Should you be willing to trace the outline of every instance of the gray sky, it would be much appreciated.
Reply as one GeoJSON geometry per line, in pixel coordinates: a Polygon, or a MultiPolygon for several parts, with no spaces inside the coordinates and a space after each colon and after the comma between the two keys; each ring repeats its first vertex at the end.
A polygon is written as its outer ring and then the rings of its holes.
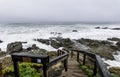
{"type": "Polygon", "coordinates": [[[30,22],[47,21],[95,21],[99,22],[104,21],[120,21],[120,0],[0,0],[0,22],[30,22]]]}

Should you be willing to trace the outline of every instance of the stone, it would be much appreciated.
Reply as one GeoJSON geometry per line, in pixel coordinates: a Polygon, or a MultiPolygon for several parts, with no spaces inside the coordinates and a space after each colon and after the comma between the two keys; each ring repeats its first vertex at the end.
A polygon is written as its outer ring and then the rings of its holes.
{"type": "Polygon", "coordinates": [[[42,43],[45,44],[49,45],[50,44],[49,39],[34,39],[34,40],[42,43]]]}
{"type": "Polygon", "coordinates": [[[104,27],[101,29],[108,29],[108,27],[104,27]]]}
{"type": "Polygon", "coordinates": [[[13,43],[9,43],[7,46],[7,53],[8,53],[21,52],[23,50],[22,45],[22,43],[20,42],[11,42],[13,43]]]}
{"type": "Polygon", "coordinates": [[[79,32],[76,30],[72,30],[72,32],[79,32]]]}
{"type": "Polygon", "coordinates": [[[113,28],[110,30],[120,30],[120,28],[113,28]]]}
{"type": "Polygon", "coordinates": [[[1,43],[4,41],[0,40],[0,44],[1,43]]]}
{"type": "Polygon", "coordinates": [[[120,41],[120,38],[112,37],[114,38],[107,38],[107,40],[114,41],[120,41]]]}
{"type": "Polygon", "coordinates": [[[100,27],[95,27],[95,29],[100,29],[100,27]]]}
{"type": "Polygon", "coordinates": [[[120,67],[110,67],[109,70],[110,72],[115,74],[119,76],[120,76],[120,67]]]}
{"type": "Polygon", "coordinates": [[[116,44],[119,48],[120,46],[120,42],[117,42],[116,44]]]}

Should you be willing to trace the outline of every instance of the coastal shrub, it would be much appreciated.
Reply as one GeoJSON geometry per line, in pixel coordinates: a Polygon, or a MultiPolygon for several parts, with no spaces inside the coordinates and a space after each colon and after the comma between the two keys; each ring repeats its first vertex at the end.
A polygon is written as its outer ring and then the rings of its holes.
{"type": "Polygon", "coordinates": [[[96,76],[93,76],[93,72],[94,66],[92,65],[80,65],[80,67],[86,74],[87,75],[89,76],[87,77],[101,77],[97,74],[96,76]]]}
{"type": "MultiPolygon", "coordinates": [[[[19,63],[19,65],[20,77],[43,77],[43,71],[41,70],[39,74],[35,68],[39,69],[38,68],[38,67],[42,67],[42,65],[41,64],[31,63],[19,63]]],[[[15,72],[14,71],[13,65],[9,67],[6,67],[6,68],[2,70],[2,74],[5,75],[11,73],[15,72]]],[[[15,76],[8,75],[8,77],[13,77],[15,76]]],[[[12,75],[13,75],[13,74],[12,73],[12,75]]]]}

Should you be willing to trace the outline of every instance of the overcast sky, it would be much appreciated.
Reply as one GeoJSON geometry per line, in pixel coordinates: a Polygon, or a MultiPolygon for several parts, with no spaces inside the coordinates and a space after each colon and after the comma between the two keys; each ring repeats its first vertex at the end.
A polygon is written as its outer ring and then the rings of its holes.
{"type": "Polygon", "coordinates": [[[120,21],[120,0],[0,0],[0,22],[30,22],[47,21],[95,21],[99,22],[104,21],[120,21]]]}

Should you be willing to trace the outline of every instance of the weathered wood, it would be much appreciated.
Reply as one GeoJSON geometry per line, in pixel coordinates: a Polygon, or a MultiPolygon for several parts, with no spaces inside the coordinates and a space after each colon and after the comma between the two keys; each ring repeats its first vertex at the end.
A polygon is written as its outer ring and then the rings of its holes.
{"type": "Polygon", "coordinates": [[[86,54],[83,54],[83,65],[85,65],[86,59],[86,54]]]}
{"type": "Polygon", "coordinates": [[[2,63],[0,63],[0,77],[4,77],[2,75],[2,63]]]}
{"type": "MultiPolygon", "coordinates": [[[[77,50],[74,49],[73,51],[77,52],[77,56],[78,58],[78,53],[82,53],[84,55],[83,58],[83,66],[85,64],[86,56],[88,56],[96,60],[95,61],[93,72],[93,76],[96,75],[97,71],[97,66],[99,68],[100,74],[101,77],[112,77],[110,73],[107,69],[107,68],[103,62],[100,56],[97,55],[90,52],[85,51],[77,50]]],[[[78,60],[77,59],[77,61],[78,61],[78,60]]]]}
{"type": "Polygon", "coordinates": [[[97,64],[95,60],[93,72],[93,76],[96,76],[97,72],[97,64]]]}
{"type": "Polygon", "coordinates": [[[96,56],[96,61],[100,72],[100,76],[103,77],[112,77],[109,71],[108,71],[106,66],[101,59],[101,57],[97,55],[96,56]]]}
{"type": "Polygon", "coordinates": [[[67,70],[67,65],[68,53],[65,51],[60,51],[59,49],[58,54],[59,56],[51,60],[49,60],[49,56],[47,55],[35,55],[24,53],[15,53],[11,54],[14,66],[14,68],[15,72],[14,70],[15,77],[20,77],[19,72],[18,62],[31,62],[36,63],[43,64],[43,73],[44,77],[48,77],[48,76],[47,72],[48,68],[49,67],[57,63],[57,62],[64,61],[64,67],[66,72],[67,70]]]}
{"type": "Polygon", "coordinates": [[[77,62],[79,62],[79,52],[77,52],[77,62]]]}

